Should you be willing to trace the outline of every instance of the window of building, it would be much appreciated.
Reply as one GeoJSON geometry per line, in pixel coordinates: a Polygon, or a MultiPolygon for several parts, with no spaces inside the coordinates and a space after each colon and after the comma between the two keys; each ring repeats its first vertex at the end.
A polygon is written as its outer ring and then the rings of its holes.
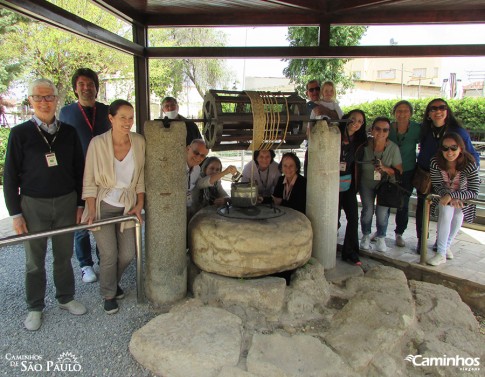
{"type": "Polygon", "coordinates": [[[414,68],[413,71],[413,77],[416,78],[425,78],[426,76],[426,68],[414,68]]]}
{"type": "Polygon", "coordinates": [[[357,80],[361,79],[361,71],[353,71],[352,74],[353,79],[357,80]]]}
{"type": "Polygon", "coordinates": [[[380,79],[395,79],[396,77],[396,71],[395,69],[391,69],[389,70],[381,70],[377,71],[377,78],[380,79]]]}

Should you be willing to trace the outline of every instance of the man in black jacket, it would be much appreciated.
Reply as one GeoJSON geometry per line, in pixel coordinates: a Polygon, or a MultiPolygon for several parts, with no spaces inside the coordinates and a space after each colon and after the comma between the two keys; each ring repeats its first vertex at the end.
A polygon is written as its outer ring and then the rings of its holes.
{"type": "MultiPolygon", "coordinates": [[[[4,192],[7,208],[13,219],[14,230],[17,234],[44,231],[80,223],[83,206],[81,196],[84,159],[81,145],[75,129],[55,119],[55,113],[58,101],[57,89],[51,81],[44,79],[39,79],[32,82],[29,88],[29,101],[34,110],[33,118],[13,128],[10,133],[7,149],[4,174],[4,192]]],[[[42,311],[45,307],[46,274],[45,267],[45,259],[47,251],[47,238],[25,241],[26,265],[26,300],[29,312],[24,324],[27,329],[33,331],[38,330],[42,323],[42,311]]],[[[52,236],[53,273],[59,307],[75,315],[80,315],[86,312],[85,306],[74,299],[75,287],[71,259],[73,252],[73,233],[52,236]]]]}
{"type": "Polygon", "coordinates": [[[179,120],[185,122],[187,130],[186,142],[186,146],[190,145],[194,139],[202,139],[201,134],[197,126],[194,122],[188,120],[184,117],[179,114],[179,106],[176,99],[173,97],[165,97],[162,101],[162,109],[164,117],[166,117],[171,120],[179,120]]]}

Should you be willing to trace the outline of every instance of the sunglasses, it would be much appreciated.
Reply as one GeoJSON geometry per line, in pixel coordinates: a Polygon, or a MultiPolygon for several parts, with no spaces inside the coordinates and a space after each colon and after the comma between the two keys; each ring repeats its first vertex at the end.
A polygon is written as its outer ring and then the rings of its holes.
{"type": "Polygon", "coordinates": [[[194,148],[191,148],[194,155],[201,158],[206,158],[206,154],[203,154],[198,151],[193,149],[194,148]]]}
{"type": "Polygon", "coordinates": [[[390,129],[388,128],[383,128],[376,126],[374,126],[373,129],[377,131],[381,131],[385,133],[389,132],[390,129]]]}
{"type": "Polygon", "coordinates": [[[453,151],[457,151],[458,150],[458,146],[457,145],[445,146],[443,145],[441,148],[442,151],[445,152],[449,151],[449,150],[453,151]]]}
{"type": "Polygon", "coordinates": [[[431,111],[429,112],[434,112],[439,111],[437,110],[443,111],[447,110],[448,107],[445,105],[442,105],[438,106],[430,106],[429,110],[431,111]]]}
{"type": "Polygon", "coordinates": [[[34,102],[42,102],[43,98],[46,102],[53,102],[56,98],[58,96],[52,95],[48,95],[44,96],[38,95],[32,95],[30,96],[34,102]]]}
{"type": "Polygon", "coordinates": [[[314,88],[309,88],[308,90],[309,92],[320,91],[320,87],[312,87],[314,88]]]}

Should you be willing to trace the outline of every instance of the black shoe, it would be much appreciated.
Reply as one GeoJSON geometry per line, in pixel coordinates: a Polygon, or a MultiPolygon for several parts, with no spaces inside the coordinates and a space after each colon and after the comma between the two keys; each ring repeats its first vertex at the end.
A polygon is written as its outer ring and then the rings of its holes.
{"type": "Polygon", "coordinates": [[[115,298],[116,299],[123,299],[125,297],[124,292],[120,286],[118,284],[116,293],[115,298]]]}
{"type": "Polygon", "coordinates": [[[111,299],[105,299],[104,304],[104,311],[108,314],[114,314],[118,312],[119,308],[117,302],[115,298],[111,299]]]}
{"type": "Polygon", "coordinates": [[[350,262],[350,263],[358,266],[362,265],[357,253],[353,252],[355,253],[353,253],[346,255],[342,254],[342,260],[350,262]]]}

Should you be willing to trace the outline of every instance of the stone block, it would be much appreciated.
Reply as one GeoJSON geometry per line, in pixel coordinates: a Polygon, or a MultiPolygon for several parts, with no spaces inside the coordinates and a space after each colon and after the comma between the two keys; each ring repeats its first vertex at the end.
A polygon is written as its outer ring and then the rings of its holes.
{"type": "Polygon", "coordinates": [[[224,366],[237,366],[240,354],[242,334],[242,323],[240,318],[222,309],[207,307],[189,307],[179,307],[176,311],[161,315],[148,322],[145,326],[133,333],[129,346],[130,352],[137,361],[155,374],[166,377],[184,377],[188,376],[207,377],[216,377],[224,366]]]}
{"type": "Polygon", "coordinates": [[[236,219],[220,216],[214,208],[207,207],[198,212],[189,223],[190,249],[193,261],[202,270],[225,276],[236,277],[256,277],[284,271],[294,269],[303,265],[309,260],[312,250],[312,228],[310,222],[306,216],[299,212],[286,207],[280,208],[286,213],[280,217],[264,220],[254,220],[236,219]]]}
{"type": "Polygon", "coordinates": [[[235,305],[247,306],[269,314],[274,314],[278,313],[283,309],[286,285],[285,279],[274,277],[269,277],[246,279],[239,279],[221,276],[205,272],[201,272],[196,278],[193,286],[194,296],[205,303],[217,303],[224,307],[235,305]]]}

